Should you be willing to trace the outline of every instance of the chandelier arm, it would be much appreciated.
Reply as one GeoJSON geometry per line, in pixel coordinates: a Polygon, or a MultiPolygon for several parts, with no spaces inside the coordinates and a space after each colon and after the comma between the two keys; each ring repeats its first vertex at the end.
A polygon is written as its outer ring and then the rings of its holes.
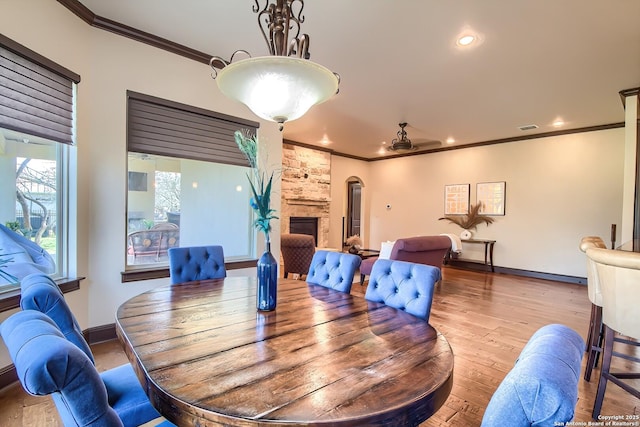
{"type": "Polygon", "coordinates": [[[221,69],[228,65],[229,65],[230,62],[222,58],[217,56],[214,56],[210,59],[209,64],[210,66],[213,71],[212,76],[212,77],[215,81],[216,78],[218,73],[218,69],[221,69]]]}
{"type": "MultiPolygon", "coordinates": [[[[272,30],[274,24],[273,19],[275,6],[272,4],[265,4],[265,6],[262,10],[258,12],[254,6],[254,12],[258,13],[258,25],[262,34],[269,51],[270,55],[275,55],[275,49],[272,36],[273,33],[272,30]],[[269,36],[266,34],[269,33],[269,36]]],[[[258,0],[256,0],[256,5],[258,4],[258,0]]]]}
{"type": "Polygon", "coordinates": [[[279,37],[276,47],[278,50],[277,55],[283,55],[290,56],[290,53],[287,48],[287,44],[289,39],[289,31],[291,27],[291,11],[289,7],[289,1],[282,0],[278,0],[278,5],[281,6],[276,8],[277,17],[275,21],[279,24],[275,28],[279,37]]]}
{"type": "Polygon", "coordinates": [[[304,7],[304,0],[291,0],[289,6],[292,12],[292,16],[294,16],[299,25],[300,24],[304,23],[305,18],[302,14],[304,7]],[[293,12],[295,8],[294,5],[299,3],[301,7],[297,10],[297,14],[293,12]]]}
{"type": "MultiPolygon", "coordinates": [[[[255,6],[252,6],[252,11],[257,14],[260,9],[259,1],[258,0],[254,0],[255,4],[255,6]]],[[[268,5],[268,0],[265,0],[265,5],[262,9],[263,11],[266,10],[266,9],[268,5]]]]}
{"type": "MultiPolygon", "coordinates": [[[[301,25],[304,21],[304,17],[302,14],[304,7],[304,0],[287,0],[286,11],[286,40],[289,40],[289,32],[295,28],[295,36],[291,37],[292,42],[289,44],[290,48],[287,54],[288,56],[295,55],[296,51],[291,49],[294,45],[293,40],[300,47],[301,42],[300,37],[301,25]],[[300,3],[300,5],[296,15],[295,11],[295,4],[300,3]]],[[[300,48],[297,51],[297,57],[304,58],[300,53],[300,48]]],[[[308,35],[303,34],[302,38],[308,38],[308,35]]],[[[308,55],[308,47],[305,52],[305,55],[308,55]]],[[[308,57],[304,59],[309,59],[308,57]]]]}
{"type": "Polygon", "coordinates": [[[232,63],[234,60],[236,55],[240,53],[240,54],[244,54],[249,58],[251,58],[251,54],[248,51],[244,50],[236,50],[232,55],[230,59],[229,63],[232,63]]]}
{"type": "Polygon", "coordinates": [[[289,47],[289,56],[296,56],[302,59],[309,59],[310,55],[309,51],[310,39],[309,35],[304,34],[299,38],[295,38],[291,40],[289,47]]]}

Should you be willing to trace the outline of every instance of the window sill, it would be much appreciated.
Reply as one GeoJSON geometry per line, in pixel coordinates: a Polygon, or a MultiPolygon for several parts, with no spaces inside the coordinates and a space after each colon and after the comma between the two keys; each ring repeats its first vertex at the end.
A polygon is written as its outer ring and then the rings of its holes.
{"type": "MultiPolygon", "coordinates": [[[[8,311],[20,307],[20,289],[15,289],[15,290],[1,294],[0,297],[0,312],[8,311]]],[[[79,278],[70,278],[60,279],[56,281],[62,292],[66,293],[80,289],[80,281],[84,279],[84,276],[79,278]]]]}
{"type": "MultiPolygon", "coordinates": [[[[170,277],[169,271],[169,267],[162,267],[160,268],[153,268],[132,270],[121,272],[121,283],[164,278],[170,277]]],[[[226,262],[224,267],[228,270],[231,270],[256,267],[257,260],[247,260],[243,261],[226,262]]]]}

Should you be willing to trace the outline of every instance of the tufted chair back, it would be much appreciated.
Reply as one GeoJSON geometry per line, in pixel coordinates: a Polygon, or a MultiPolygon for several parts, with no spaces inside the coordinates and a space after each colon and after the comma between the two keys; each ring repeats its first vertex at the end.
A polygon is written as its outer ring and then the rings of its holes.
{"type": "Polygon", "coordinates": [[[92,426],[99,427],[123,426],[123,422],[113,408],[109,405],[106,387],[94,365],[87,355],[66,339],[51,319],[42,313],[34,310],[26,310],[14,314],[2,323],[1,333],[17,372],[20,381],[26,391],[33,395],[51,395],[62,420],[65,426],[92,426]]]}
{"type": "Polygon", "coordinates": [[[401,261],[378,259],[373,266],[365,296],[366,300],[383,303],[394,308],[403,310],[428,322],[432,303],[434,288],[436,284],[441,278],[441,272],[438,267],[401,261]]]}
{"type": "Polygon", "coordinates": [[[21,298],[20,305],[23,310],[36,310],[45,314],[53,320],[66,339],[74,344],[87,355],[87,356],[93,363],[94,359],[89,346],[85,340],[80,327],[76,319],[65,300],[63,295],[57,284],[48,275],[41,273],[33,273],[24,278],[21,282],[21,298]]]}
{"type": "Polygon", "coordinates": [[[359,266],[361,261],[359,256],[351,254],[338,252],[319,250],[313,256],[307,279],[307,283],[319,285],[346,293],[350,293],[355,272],[359,266]]]}
{"type": "Polygon", "coordinates": [[[313,236],[304,234],[292,234],[281,234],[281,251],[284,267],[284,277],[287,278],[289,273],[296,273],[301,275],[307,275],[311,264],[312,259],[315,253],[315,244],[313,236]]]}
{"type": "Polygon", "coordinates": [[[227,276],[224,261],[223,247],[218,245],[212,246],[186,247],[170,248],[168,252],[169,258],[169,262],[170,278],[171,284],[200,280],[223,278],[227,276]]]}

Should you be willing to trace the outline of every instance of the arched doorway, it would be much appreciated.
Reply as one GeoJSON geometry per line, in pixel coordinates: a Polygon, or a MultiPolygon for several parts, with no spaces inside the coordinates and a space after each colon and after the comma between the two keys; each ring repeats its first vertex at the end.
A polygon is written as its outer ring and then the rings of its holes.
{"type": "Polygon", "coordinates": [[[361,220],[362,210],[361,206],[362,184],[359,179],[352,177],[347,180],[347,201],[346,224],[346,233],[343,237],[343,245],[347,237],[352,236],[356,234],[362,236],[361,231],[361,220]]]}

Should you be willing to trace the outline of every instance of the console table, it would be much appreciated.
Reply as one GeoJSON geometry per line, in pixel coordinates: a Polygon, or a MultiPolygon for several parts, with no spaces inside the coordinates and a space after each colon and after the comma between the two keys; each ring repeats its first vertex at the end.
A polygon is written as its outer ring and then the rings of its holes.
{"type": "MultiPolygon", "coordinates": [[[[495,272],[494,266],[493,255],[493,250],[496,240],[478,239],[461,239],[462,243],[475,244],[484,244],[484,265],[490,267],[491,272],[495,272]]],[[[475,262],[467,259],[453,259],[448,256],[448,261],[452,261],[475,262]]]]}

